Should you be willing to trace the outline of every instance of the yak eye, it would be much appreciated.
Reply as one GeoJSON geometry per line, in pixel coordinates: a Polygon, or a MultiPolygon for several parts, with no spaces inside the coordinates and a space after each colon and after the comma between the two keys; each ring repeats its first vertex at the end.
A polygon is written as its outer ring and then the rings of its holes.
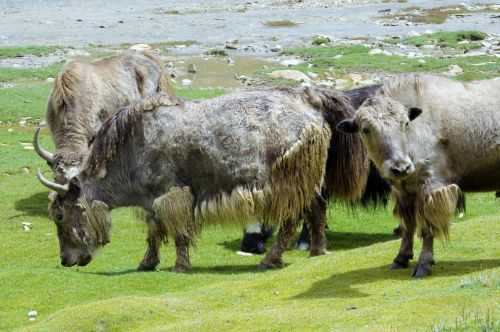
{"type": "Polygon", "coordinates": [[[369,134],[370,132],[369,128],[368,127],[364,127],[362,130],[363,134],[369,134]]]}
{"type": "Polygon", "coordinates": [[[58,213],[55,215],[56,221],[61,222],[63,219],[63,215],[62,213],[58,213]]]}

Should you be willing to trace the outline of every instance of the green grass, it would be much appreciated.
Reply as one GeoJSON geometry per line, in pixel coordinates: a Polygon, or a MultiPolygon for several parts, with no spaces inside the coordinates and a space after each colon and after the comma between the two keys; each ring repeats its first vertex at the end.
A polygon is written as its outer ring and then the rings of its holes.
{"type": "Polygon", "coordinates": [[[54,64],[46,67],[36,68],[14,68],[8,67],[0,68],[0,82],[7,82],[33,80],[44,80],[50,77],[55,77],[61,68],[62,64],[54,64]]]}
{"type": "Polygon", "coordinates": [[[443,47],[467,50],[479,48],[481,47],[480,41],[484,40],[488,36],[484,33],[479,31],[463,31],[447,32],[443,31],[430,34],[426,34],[419,36],[410,37],[403,40],[403,43],[417,46],[418,47],[425,45],[435,45],[443,48],[443,47]],[[463,44],[465,43],[459,44],[464,41],[470,42],[463,44]]]}
{"type": "MultiPolygon", "coordinates": [[[[451,228],[451,243],[436,243],[437,264],[431,277],[418,281],[410,279],[410,270],[390,271],[387,267],[397,250],[398,242],[390,233],[396,223],[389,210],[351,212],[340,206],[332,205],[329,211],[328,249],[333,253],[310,260],[305,252],[287,251],[284,258],[288,264],[283,270],[260,272],[256,269],[260,256],[242,257],[234,253],[238,248],[241,230],[216,226],[205,228],[197,248],[192,251],[193,272],[186,274],[170,273],[174,260],[172,244],[163,248],[160,272],[136,273],[135,269],[145,249],[145,229],[130,209],[120,209],[113,212],[114,227],[112,241],[87,268],[62,268],[59,264],[56,228],[46,215],[47,191],[35,180],[34,171],[40,167],[47,169],[33,151],[23,149],[21,142],[31,142],[34,128],[16,128],[11,132],[0,126],[0,183],[3,195],[0,201],[0,241],[2,245],[0,272],[0,330],[55,331],[121,331],[125,330],[156,331],[242,331],[303,331],[413,331],[417,327],[426,332],[438,327],[451,329],[462,312],[489,313],[489,322],[499,322],[498,298],[500,294],[500,256],[498,204],[492,193],[468,195],[468,214],[451,228]],[[35,322],[28,321],[27,314],[32,308],[39,313],[35,322]],[[29,233],[22,230],[22,222],[31,222],[33,227],[29,233]]],[[[43,144],[50,147],[50,140],[44,131],[43,144]]]]}
{"type": "Polygon", "coordinates": [[[50,89],[51,89],[51,84],[43,82],[31,82],[29,83],[21,83],[12,88],[0,89],[0,121],[7,122],[14,122],[19,120],[24,117],[30,117],[34,120],[43,119],[46,109],[46,104],[50,89]]]}
{"type": "Polygon", "coordinates": [[[187,88],[176,87],[176,94],[180,97],[188,99],[204,99],[217,97],[222,95],[226,92],[222,89],[213,89],[209,88],[205,89],[187,88]]]}
{"type": "Polygon", "coordinates": [[[421,63],[419,59],[409,58],[393,55],[386,55],[382,54],[372,55],[368,54],[370,49],[364,46],[354,45],[356,46],[344,46],[297,48],[289,49],[285,51],[286,54],[299,56],[307,59],[309,63],[313,64],[314,68],[308,68],[306,63],[293,68],[304,72],[311,71],[322,74],[331,68],[337,74],[344,74],[352,71],[361,72],[375,72],[379,71],[384,72],[398,73],[407,72],[428,72],[439,73],[447,71],[449,66],[453,64],[458,65],[464,69],[463,75],[458,76],[457,79],[464,80],[484,79],[496,77],[500,75],[500,59],[493,56],[481,56],[459,57],[440,58],[434,57],[424,58],[425,63],[421,63]],[[339,55],[343,56],[339,58],[334,58],[339,55]]]}
{"type": "Polygon", "coordinates": [[[61,47],[53,46],[21,46],[23,47],[16,46],[8,47],[0,47],[0,59],[5,58],[11,58],[21,56],[30,55],[39,56],[44,56],[48,55],[57,51],[61,47]]]}

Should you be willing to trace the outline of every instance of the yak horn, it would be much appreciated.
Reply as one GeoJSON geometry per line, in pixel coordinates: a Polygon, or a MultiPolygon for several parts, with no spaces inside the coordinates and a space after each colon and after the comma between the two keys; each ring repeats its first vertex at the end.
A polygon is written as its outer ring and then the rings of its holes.
{"type": "Polygon", "coordinates": [[[37,175],[38,180],[44,185],[48,188],[55,191],[60,194],[65,194],[69,189],[69,184],[65,184],[63,185],[47,180],[42,174],[40,170],[38,170],[37,175]]]}
{"type": "Polygon", "coordinates": [[[39,126],[36,130],[34,137],[33,145],[35,150],[40,157],[45,160],[51,164],[52,164],[54,158],[53,154],[46,150],[42,147],[40,146],[39,137],[40,132],[41,128],[39,126]]]}

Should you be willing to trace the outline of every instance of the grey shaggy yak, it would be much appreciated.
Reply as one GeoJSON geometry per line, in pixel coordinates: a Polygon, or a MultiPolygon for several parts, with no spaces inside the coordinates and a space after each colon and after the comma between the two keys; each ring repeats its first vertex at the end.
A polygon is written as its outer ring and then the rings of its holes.
{"type": "Polygon", "coordinates": [[[370,156],[382,175],[392,186],[396,204],[394,212],[401,219],[402,229],[401,247],[392,265],[393,269],[407,268],[409,260],[413,258],[413,240],[416,230],[423,240],[422,251],[412,275],[419,278],[431,274],[431,267],[434,263],[433,244],[435,237],[448,238],[450,220],[456,210],[462,210],[464,206],[463,192],[473,192],[496,191],[500,189],[500,135],[500,79],[464,83],[437,76],[409,74],[391,79],[374,97],[367,100],[352,119],[345,120],[338,125],[338,129],[348,133],[361,132],[362,138],[370,156]]]}
{"type": "MultiPolygon", "coordinates": [[[[237,93],[201,102],[182,102],[161,94],[152,96],[123,109],[105,122],[95,137],[80,174],[64,185],[48,181],[39,173],[39,179],[44,185],[58,192],[56,200],[62,208],[62,218],[56,222],[60,244],[61,263],[65,266],[89,264],[96,249],[109,242],[110,210],[122,206],[139,206],[146,211],[148,228],[148,248],[139,269],[152,270],[159,262],[159,245],[169,237],[175,241],[177,256],[174,270],[185,271],[191,267],[188,248],[194,241],[204,224],[225,222],[242,224],[257,216],[281,226],[278,239],[261,264],[262,268],[281,265],[281,256],[293,232],[300,215],[317,201],[324,179],[341,183],[345,181],[340,174],[330,178],[324,176],[334,119],[352,116],[354,112],[342,95],[325,90],[307,89],[275,89],[237,93]]],[[[350,157],[329,162],[345,164],[350,162],[350,157]]],[[[346,188],[337,187],[342,192],[346,188]]]]}
{"type": "Polygon", "coordinates": [[[111,114],[132,101],[160,91],[173,94],[168,76],[163,70],[161,63],[157,56],[147,51],[136,51],[130,50],[118,55],[89,63],[81,60],[75,60],[65,65],[56,79],[47,104],[46,120],[51,132],[55,145],[55,153],[50,153],[40,146],[39,139],[40,127],[36,131],[34,139],[34,146],[37,153],[48,162],[53,171],[57,183],[63,184],[78,174],[83,158],[87,154],[90,141],[102,124],[111,114]]]}

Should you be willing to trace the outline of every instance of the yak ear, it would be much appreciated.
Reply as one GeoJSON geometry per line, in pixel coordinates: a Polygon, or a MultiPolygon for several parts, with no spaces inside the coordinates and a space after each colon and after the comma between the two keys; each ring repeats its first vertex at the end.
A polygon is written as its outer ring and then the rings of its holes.
{"type": "Polygon", "coordinates": [[[359,127],[358,126],[354,121],[353,119],[346,119],[337,124],[336,129],[341,132],[348,134],[350,134],[355,133],[359,131],[359,127]]]}
{"type": "Polygon", "coordinates": [[[422,109],[421,109],[417,107],[411,107],[408,112],[409,120],[412,121],[415,119],[422,113],[422,109]]]}

